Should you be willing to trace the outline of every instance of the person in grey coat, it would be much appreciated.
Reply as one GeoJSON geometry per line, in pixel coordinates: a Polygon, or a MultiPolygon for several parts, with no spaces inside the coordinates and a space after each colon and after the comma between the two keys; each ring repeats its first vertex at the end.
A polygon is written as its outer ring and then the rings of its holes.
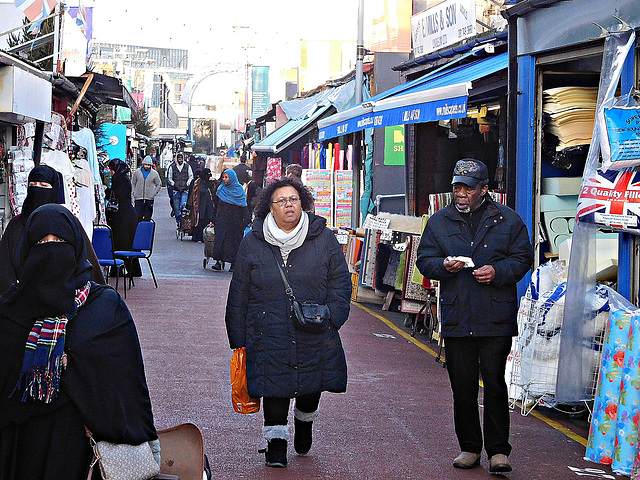
{"type": "Polygon", "coordinates": [[[161,180],[159,175],[153,167],[153,160],[149,155],[143,159],[141,167],[134,172],[132,179],[132,185],[134,201],[134,207],[138,216],[138,222],[151,220],[153,212],[154,199],[161,189],[161,180]]]}
{"type": "Polygon", "coordinates": [[[265,453],[266,466],[286,468],[289,431],[287,419],[291,398],[295,398],[294,413],[295,426],[294,449],[300,455],[306,455],[311,450],[313,421],[317,416],[321,392],[326,391],[337,393],[346,392],[347,368],[345,356],[338,331],[347,320],[350,308],[351,282],[344,255],[332,231],[328,229],[324,218],[306,212],[313,201],[310,191],[295,179],[285,177],[270,184],[260,194],[255,211],[256,216],[251,229],[241,242],[229,291],[225,319],[231,349],[246,347],[248,394],[254,398],[263,397],[264,426],[263,434],[268,443],[265,453]],[[329,306],[330,319],[325,321],[318,333],[295,329],[291,314],[291,301],[285,290],[278,263],[284,268],[296,299],[329,306]]]}
{"type": "Polygon", "coordinates": [[[487,193],[489,177],[486,165],[476,159],[467,158],[456,162],[452,181],[454,198],[453,203],[429,217],[418,249],[416,265],[425,278],[440,280],[440,301],[442,321],[441,333],[445,343],[447,368],[453,393],[455,429],[461,452],[453,461],[453,467],[469,469],[479,465],[483,443],[490,461],[489,469],[491,473],[504,473],[513,470],[508,458],[510,453],[508,392],[505,380],[505,366],[511,347],[512,337],[518,334],[517,321],[518,300],[516,285],[531,267],[533,256],[532,247],[526,226],[516,212],[505,206],[493,202],[487,193]],[[481,429],[478,408],[478,382],[480,373],[484,384],[484,433],[481,429]]]}

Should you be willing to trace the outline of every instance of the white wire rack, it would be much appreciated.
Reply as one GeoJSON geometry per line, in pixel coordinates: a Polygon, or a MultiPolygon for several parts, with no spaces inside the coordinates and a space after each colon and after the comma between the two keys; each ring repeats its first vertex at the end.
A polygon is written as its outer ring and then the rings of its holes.
{"type": "MultiPolygon", "coordinates": [[[[540,299],[534,301],[528,293],[521,300],[518,315],[519,334],[515,341],[510,358],[511,364],[510,389],[511,407],[515,409],[519,400],[521,413],[525,417],[538,405],[542,404],[552,407],[557,405],[555,398],[564,302],[563,298],[555,302],[550,302],[548,296],[542,295],[540,299]]],[[[590,398],[585,403],[594,397],[602,351],[602,345],[607,312],[602,312],[595,317],[592,323],[584,328],[585,339],[591,338],[591,347],[588,351],[584,370],[585,384],[590,385],[590,398]]]]}

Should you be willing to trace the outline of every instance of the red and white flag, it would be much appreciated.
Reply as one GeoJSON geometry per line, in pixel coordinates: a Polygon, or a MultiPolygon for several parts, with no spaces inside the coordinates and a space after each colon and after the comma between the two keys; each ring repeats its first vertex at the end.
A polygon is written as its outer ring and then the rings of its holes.
{"type": "Polygon", "coordinates": [[[639,233],[640,203],[640,172],[619,170],[609,170],[605,173],[598,169],[596,174],[584,181],[581,190],[577,210],[577,221],[593,223],[610,227],[614,229],[639,233]]]}

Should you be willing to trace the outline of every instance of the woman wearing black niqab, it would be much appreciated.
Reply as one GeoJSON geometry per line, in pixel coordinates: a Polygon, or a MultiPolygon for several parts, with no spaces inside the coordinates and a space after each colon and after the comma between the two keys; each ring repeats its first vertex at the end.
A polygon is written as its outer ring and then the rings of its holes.
{"type": "MultiPolygon", "coordinates": [[[[131,250],[138,222],[138,216],[132,204],[132,185],[129,177],[130,167],[123,161],[116,158],[109,161],[109,167],[112,171],[111,186],[105,193],[107,200],[112,194],[117,197],[118,203],[118,210],[114,212],[107,210],[107,222],[112,230],[113,242],[114,250],[125,251],[131,250]]],[[[127,270],[131,269],[134,276],[138,277],[142,275],[138,259],[126,260],[127,270]]],[[[116,275],[115,270],[112,269],[112,276],[116,275]]]]}
{"type": "MultiPolygon", "coordinates": [[[[17,247],[26,222],[32,212],[41,206],[50,203],[61,204],[65,202],[62,175],[51,167],[46,165],[38,165],[29,173],[28,180],[27,194],[20,214],[11,219],[0,239],[0,294],[6,291],[17,279],[17,267],[18,261],[16,257],[17,247]]],[[[86,249],[88,258],[92,266],[91,279],[97,283],[105,283],[98,260],[88,237],[83,230],[86,249]]]]}
{"type": "Polygon", "coordinates": [[[133,319],[121,298],[112,288],[89,281],[90,269],[80,225],[66,208],[55,204],[47,204],[35,210],[26,223],[18,249],[18,282],[0,298],[0,350],[4,353],[0,366],[0,480],[53,479],[85,480],[92,454],[84,428],[89,428],[96,439],[136,445],[157,439],[139,343],[133,319]]]}

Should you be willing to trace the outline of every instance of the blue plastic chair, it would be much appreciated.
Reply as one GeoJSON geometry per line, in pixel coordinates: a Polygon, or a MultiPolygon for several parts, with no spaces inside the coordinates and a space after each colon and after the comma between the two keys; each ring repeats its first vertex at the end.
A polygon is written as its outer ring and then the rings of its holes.
{"type": "MultiPolygon", "coordinates": [[[[115,251],[114,253],[116,258],[121,259],[143,258],[147,260],[156,289],[158,286],[150,260],[152,253],[155,228],[155,223],[152,219],[148,221],[142,221],[138,223],[135,234],[131,251],[115,251]]],[[[134,280],[131,274],[129,279],[130,287],[134,280]]]]}
{"type": "MultiPolygon", "coordinates": [[[[124,261],[115,257],[113,246],[112,233],[111,228],[106,225],[96,225],[93,230],[92,245],[99,261],[99,266],[107,268],[116,268],[116,284],[115,289],[118,290],[118,280],[122,272],[125,298],[126,298],[126,277],[124,273],[124,261]]],[[[107,280],[108,278],[108,271],[107,273],[107,280]]]]}

